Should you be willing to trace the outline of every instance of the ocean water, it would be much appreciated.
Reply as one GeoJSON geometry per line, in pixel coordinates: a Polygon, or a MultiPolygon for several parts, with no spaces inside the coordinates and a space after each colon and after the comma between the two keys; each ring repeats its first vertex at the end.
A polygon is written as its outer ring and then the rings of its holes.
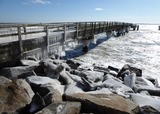
{"type": "Polygon", "coordinates": [[[91,44],[90,47],[94,47],[93,49],[89,50],[89,52],[85,54],[80,53],[80,48],[76,50],[72,53],[66,53],[68,54],[67,56],[71,55],[80,54],[80,56],[75,58],[88,63],[99,65],[103,65],[107,67],[108,65],[119,68],[122,68],[124,64],[129,64],[138,68],[142,69],[142,75],[145,77],[154,77],[152,78],[160,77],[160,31],[158,31],[158,25],[140,25],[140,27],[139,31],[131,31],[124,36],[117,37],[113,37],[109,39],[105,40],[106,39],[106,35],[105,33],[97,35],[96,37],[102,39],[97,43],[100,44],[96,46],[91,44]]]}

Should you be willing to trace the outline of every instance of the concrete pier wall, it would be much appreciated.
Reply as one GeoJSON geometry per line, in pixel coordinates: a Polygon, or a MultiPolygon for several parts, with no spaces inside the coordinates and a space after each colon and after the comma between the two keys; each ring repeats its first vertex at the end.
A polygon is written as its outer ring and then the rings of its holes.
{"type": "Polygon", "coordinates": [[[28,56],[34,56],[40,60],[45,58],[53,54],[60,54],[60,52],[65,51],[65,45],[66,47],[69,42],[81,41],[80,40],[85,42],[84,47],[88,45],[85,40],[92,40],[94,37],[94,35],[106,32],[108,38],[109,37],[111,36],[112,31],[116,31],[119,32],[125,29],[129,30],[128,29],[134,25],[132,23],[114,22],[73,22],[75,23],[69,22],[71,23],[56,23],[34,24],[0,24],[0,68],[6,66],[13,66],[13,65],[18,63],[18,62],[21,58],[25,58],[28,56]]]}

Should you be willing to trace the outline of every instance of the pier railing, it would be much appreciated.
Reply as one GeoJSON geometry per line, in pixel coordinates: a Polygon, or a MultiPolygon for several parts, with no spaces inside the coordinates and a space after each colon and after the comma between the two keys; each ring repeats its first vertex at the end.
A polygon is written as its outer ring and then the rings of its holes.
{"type": "Polygon", "coordinates": [[[0,24],[0,67],[3,66],[11,66],[11,64],[16,64],[17,61],[21,58],[28,56],[33,55],[40,59],[47,57],[47,56],[52,54],[57,53],[57,49],[58,49],[60,45],[64,45],[65,43],[77,40],[85,40],[94,38],[94,34],[95,35],[100,33],[114,31],[119,32],[123,30],[133,26],[133,24],[131,23],[117,22],[66,22],[62,23],[50,23],[30,24],[0,24]]]}

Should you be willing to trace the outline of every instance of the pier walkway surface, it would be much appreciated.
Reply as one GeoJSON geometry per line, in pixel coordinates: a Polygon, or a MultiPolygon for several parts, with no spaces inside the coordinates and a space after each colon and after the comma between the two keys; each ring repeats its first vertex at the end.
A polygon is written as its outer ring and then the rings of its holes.
{"type": "Polygon", "coordinates": [[[107,38],[108,36],[109,38],[113,31],[117,33],[117,36],[124,35],[125,35],[125,33],[129,31],[129,28],[133,28],[133,30],[138,29],[137,25],[132,23],[116,22],[63,22],[59,23],[51,23],[29,24],[23,24],[1,23],[0,26],[0,68],[7,66],[13,66],[22,58],[24,58],[28,56],[34,56],[40,60],[45,58],[53,54],[58,54],[60,50],[60,46],[64,50],[64,45],[65,45],[69,42],[83,41],[81,42],[84,46],[84,51],[87,46],[88,45],[82,42],[85,41],[89,41],[95,38],[94,37],[94,36],[101,33],[106,32],[107,38]]]}

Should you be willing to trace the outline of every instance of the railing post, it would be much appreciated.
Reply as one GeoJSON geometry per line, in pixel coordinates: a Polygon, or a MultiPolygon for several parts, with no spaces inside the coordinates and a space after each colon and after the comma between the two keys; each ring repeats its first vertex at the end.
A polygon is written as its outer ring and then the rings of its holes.
{"type": "Polygon", "coordinates": [[[66,39],[66,23],[64,26],[64,38],[63,42],[65,43],[66,39]]]}
{"type": "Polygon", "coordinates": [[[21,33],[21,27],[20,26],[16,29],[18,29],[18,37],[20,50],[21,55],[22,57],[23,49],[22,36],[21,33]]]}
{"type": "Polygon", "coordinates": [[[86,37],[87,33],[87,22],[85,22],[85,28],[84,33],[84,37],[86,37]]]}
{"type": "Polygon", "coordinates": [[[49,55],[49,33],[48,26],[46,26],[46,34],[47,46],[46,44],[47,48],[47,52],[49,55]]]}
{"type": "Polygon", "coordinates": [[[79,23],[76,23],[76,39],[78,39],[78,35],[79,23]]]}

